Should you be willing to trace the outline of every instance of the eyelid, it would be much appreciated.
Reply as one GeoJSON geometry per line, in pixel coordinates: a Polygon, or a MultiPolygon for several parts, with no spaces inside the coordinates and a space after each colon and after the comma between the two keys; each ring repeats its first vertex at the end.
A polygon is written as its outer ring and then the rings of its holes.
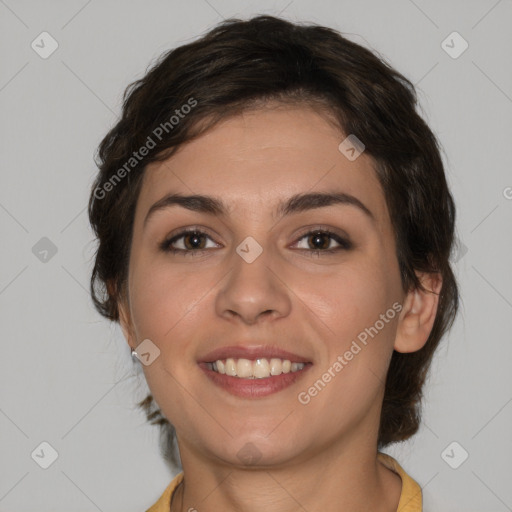
{"type": "Polygon", "coordinates": [[[168,240],[190,233],[196,232],[207,235],[212,238],[217,235],[211,234],[213,233],[210,229],[200,225],[192,225],[189,226],[178,228],[174,230],[165,237],[167,241],[168,240]]]}
{"type": "Polygon", "coordinates": [[[349,235],[343,230],[326,225],[316,224],[311,225],[303,227],[299,231],[293,238],[300,238],[307,234],[318,232],[323,232],[331,234],[344,239],[348,242],[350,239],[349,235]]]}

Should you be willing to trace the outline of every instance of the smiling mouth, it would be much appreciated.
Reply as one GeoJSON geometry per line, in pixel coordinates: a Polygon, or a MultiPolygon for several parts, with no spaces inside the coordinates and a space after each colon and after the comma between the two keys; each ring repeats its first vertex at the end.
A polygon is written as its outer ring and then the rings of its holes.
{"type": "Polygon", "coordinates": [[[207,368],[219,374],[226,375],[243,379],[263,379],[284,374],[300,372],[307,365],[312,364],[305,362],[292,362],[288,359],[274,358],[260,358],[253,360],[242,358],[228,358],[206,363],[207,368]]]}

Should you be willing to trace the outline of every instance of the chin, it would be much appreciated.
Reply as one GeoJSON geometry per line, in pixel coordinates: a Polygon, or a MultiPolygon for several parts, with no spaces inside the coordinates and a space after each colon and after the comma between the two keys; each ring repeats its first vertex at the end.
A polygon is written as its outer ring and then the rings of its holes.
{"type": "Polygon", "coordinates": [[[231,439],[227,445],[220,446],[216,446],[214,451],[217,457],[221,459],[225,464],[245,468],[270,468],[290,462],[300,454],[300,447],[298,443],[294,443],[288,434],[286,441],[277,435],[272,438],[272,434],[266,437],[256,436],[245,436],[238,438],[231,439]],[[226,454],[226,446],[230,450],[226,454]]]}

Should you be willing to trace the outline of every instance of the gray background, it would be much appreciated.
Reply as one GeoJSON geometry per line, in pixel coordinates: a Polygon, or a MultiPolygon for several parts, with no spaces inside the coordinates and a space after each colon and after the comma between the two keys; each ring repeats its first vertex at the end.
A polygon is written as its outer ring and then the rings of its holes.
{"type": "MultiPolygon", "coordinates": [[[[85,207],[95,171],[94,150],[119,113],[122,92],[129,82],[141,77],[149,64],[165,50],[196,38],[223,18],[263,13],[280,14],[292,20],[317,22],[336,28],[353,40],[377,51],[418,86],[422,111],[443,145],[446,168],[458,209],[458,236],[463,246],[454,259],[463,301],[457,322],[437,354],[425,393],[424,424],[412,441],[387,449],[423,487],[425,511],[512,511],[512,378],[510,373],[512,312],[512,229],[512,4],[510,0],[452,1],[255,1],[212,0],[172,1],[0,1],[1,67],[0,71],[1,141],[0,215],[2,246],[0,258],[0,309],[2,333],[0,368],[0,511],[143,511],[154,502],[174,475],[159,454],[157,427],[147,425],[134,403],[146,395],[147,387],[117,325],[111,325],[94,311],[87,291],[94,247],[85,207]],[[455,30],[469,43],[468,50],[453,59],[440,44],[455,30]],[[46,440],[59,454],[49,469],[42,469],[31,455],[46,440]],[[30,45],[46,30],[60,46],[45,60],[30,45]],[[45,237],[52,241],[58,252],[45,254],[45,237]],[[464,449],[470,456],[456,469],[451,468],[463,459],[464,449]]],[[[453,51],[461,50],[460,40],[448,41],[453,51]]]]}

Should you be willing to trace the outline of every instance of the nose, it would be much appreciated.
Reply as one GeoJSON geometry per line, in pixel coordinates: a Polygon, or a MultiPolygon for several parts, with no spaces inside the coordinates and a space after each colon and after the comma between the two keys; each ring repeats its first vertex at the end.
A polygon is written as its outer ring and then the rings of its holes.
{"type": "Polygon", "coordinates": [[[253,261],[246,260],[233,250],[231,269],[225,281],[218,291],[216,299],[216,311],[218,315],[230,320],[237,319],[249,325],[254,324],[266,318],[270,320],[285,317],[290,313],[291,305],[290,290],[286,284],[286,279],[283,272],[271,256],[271,251],[265,250],[253,261]]]}

